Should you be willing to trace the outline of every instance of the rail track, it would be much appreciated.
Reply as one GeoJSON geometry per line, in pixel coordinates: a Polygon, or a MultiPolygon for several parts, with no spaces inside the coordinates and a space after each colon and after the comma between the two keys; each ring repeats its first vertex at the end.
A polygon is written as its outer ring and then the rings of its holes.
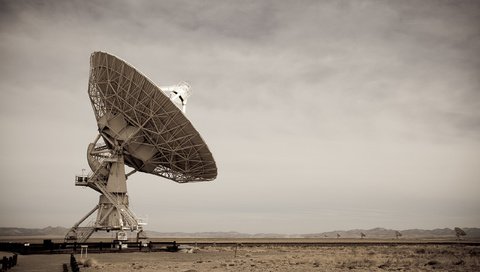
{"type": "Polygon", "coordinates": [[[407,240],[343,239],[322,241],[320,240],[308,241],[308,239],[303,240],[273,239],[265,240],[249,239],[236,241],[232,239],[226,240],[204,240],[196,241],[192,238],[188,239],[179,239],[179,242],[173,241],[128,242],[100,242],[78,243],[56,243],[49,240],[45,240],[41,243],[0,242],[0,250],[20,253],[21,254],[66,254],[75,253],[80,250],[82,246],[87,247],[89,252],[96,253],[119,253],[140,252],[177,251],[183,247],[189,248],[216,247],[229,247],[233,248],[244,247],[316,247],[384,247],[434,245],[469,246],[480,247],[480,241],[476,241],[432,240],[407,240]]]}

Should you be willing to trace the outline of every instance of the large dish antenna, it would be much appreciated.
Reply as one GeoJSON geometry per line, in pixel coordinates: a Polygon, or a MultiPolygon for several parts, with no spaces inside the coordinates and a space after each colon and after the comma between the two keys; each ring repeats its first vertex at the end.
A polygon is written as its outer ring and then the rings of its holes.
{"type": "Polygon", "coordinates": [[[99,204],[71,228],[64,239],[70,241],[85,242],[96,230],[117,231],[117,239],[122,240],[127,239],[125,230],[137,232],[137,239],[141,236],[144,224],[129,208],[126,180],[130,175],[138,171],[161,176],[179,183],[210,181],[217,177],[217,169],[213,157],[206,144],[184,114],[187,100],[191,93],[190,84],[183,82],[173,86],[159,88],[134,68],[119,58],[104,52],[93,52],[90,59],[90,72],[88,92],[96,118],[99,134],[87,149],[87,161],[92,171],[87,175],[76,176],[76,185],[90,187],[100,193],[99,204]],[[96,219],[84,226],[79,226],[91,216],[97,210],[96,219]],[[134,169],[129,173],[125,174],[125,164],[134,169]]]}

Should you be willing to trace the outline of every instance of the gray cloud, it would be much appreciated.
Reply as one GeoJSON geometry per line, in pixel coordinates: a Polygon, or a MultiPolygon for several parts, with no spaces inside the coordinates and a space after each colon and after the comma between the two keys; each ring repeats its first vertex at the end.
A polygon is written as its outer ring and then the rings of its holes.
{"type": "Polygon", "coordinates": [[[477,56],[480,50],[480,5],[474,1],[371,1],[261,1],[161,1],[0,1],[0,120],[3,131],[0,160],[5,178],[0,184],[0,222],[23,226],[70,225],[96,202],[97,194],[73,187],[72,176],[86,166],[85,147],[94,136],[96,128],[86,92],[88,76],[89,53],[104,50],[125,59],[159,85],[168,85],[185,79],[193,85],[194,94],[190,101],[187,115],[209,144],[218,163],[220,176],[217,181],[206,184],[179,185],[143,174],[133,176],[129,185],[133,208],[139,214],[150,213],[151,229],[168,230],[220,230],[298,232],[360,227],[435,227],[479,224],[478,209],[480,150],[480,61],[477,56]],[[44,199],[52,194],[53,187],[56,201],[45,201],[44,214],[28,203],[17,204],[16,199],[44,199]],[[295,220],[306,223],[287,229],[285,222],[295,220]],[[219,218],[229,218],[223,225],[211,226],[219,218]],[[434,217],[426,216],[437,211],[439,207],[447,212],[434,217]],[[164,212],[171,216],[171,223],[163,225],[164,212]],[[190,218],[195,218],[196,225],[188,229],[190,218]],[[70,199],[79,200],[61,206],[70,199]]]}

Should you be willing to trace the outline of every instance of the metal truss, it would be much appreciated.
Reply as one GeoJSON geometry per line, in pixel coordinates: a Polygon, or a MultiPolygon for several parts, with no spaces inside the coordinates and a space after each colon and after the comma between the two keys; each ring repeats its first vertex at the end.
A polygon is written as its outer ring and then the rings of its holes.
{"type": "Polygon", "coordinates": [[[121,134],[129,133],[128,142],[121,145],[125,153],[125,164],[139,171],[155,174],[180,183],[200,181],[209,181],[215,179],[217,175],[217,168],[212,155],[202,138],[182,112],[170,100],[163,92],[135,69],[123,61],[111,55],[101,52],[94,52],[91,57],[91,65],[89,85],[89,94],[92,105],[100,130],[107,129],[113,130],[114,123],[121,119],[125,124],[117,129],[116,133],[105,134],[107,142],[117,140],[121,134]]]}

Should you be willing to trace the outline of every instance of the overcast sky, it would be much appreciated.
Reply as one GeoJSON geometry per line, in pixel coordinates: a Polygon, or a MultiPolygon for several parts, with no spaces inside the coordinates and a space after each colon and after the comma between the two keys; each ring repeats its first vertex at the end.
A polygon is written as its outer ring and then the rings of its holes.
{"type": "Polygon", "coordinates": [[[184,80],[192,84],[193,94],[189,101],[187,116],[208,144],[217,163],[219,175],[212,183],[180,184],[152,175],[137,173],[128,179],[131,208],[139,217],[148,216],[148,229],[160,231],[219,231],[305,233],[358,228],[386,227],[395,229],[459,227],[480,227],[480,1],[134,1],[10,1],[0,0],[0,171],[0,227],[15,226],[20,227],[71,226],[98,202],[98,193],[90,189],[74,186],[74,176],[87,167],[86,148],[98,132],[87,92],[90,53],[103,50],[127,61],[158,85],[172,85],[184,80]]]}

